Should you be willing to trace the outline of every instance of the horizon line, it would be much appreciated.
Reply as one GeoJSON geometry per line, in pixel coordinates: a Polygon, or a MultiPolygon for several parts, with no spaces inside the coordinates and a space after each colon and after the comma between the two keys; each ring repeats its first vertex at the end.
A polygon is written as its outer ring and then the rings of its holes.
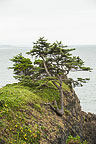
{"type": "MultiPolygon", "coordinates": [[[[0,44],[0,46],[31,46],[33,45],[27,44],[0,44]]],[[[81,46],[86,46],[91,45],[95,46],[96,44],[67,44],[67,46],[76,46],[74,45],[78,46],[76,45],[81,46]]],[[[66,45],[66,44],[65,43],[65,45],[66,45]]]]}

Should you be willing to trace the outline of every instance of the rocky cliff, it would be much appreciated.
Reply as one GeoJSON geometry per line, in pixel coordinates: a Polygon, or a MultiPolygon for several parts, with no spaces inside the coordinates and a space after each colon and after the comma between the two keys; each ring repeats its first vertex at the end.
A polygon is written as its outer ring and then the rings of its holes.
{"type": "Polygon", "coordinates": [[[41,89],[36,89],[36,87],[31,87],[31,88],[23,86],[19,84],[15,84],[11,85],[8,85],[0,89],[0,144],[54,144],[84,144],[88,142],[88,144],[96,144],[96,114],[86,113],[81,110],[80,102],[77,96],[74,91],[70,91],[68,87],[64,86],[65,90],[64,97],[64,115],[61,117],[56,114],[51,108],[50,105],[46,105],[45,103],[50,102],[50,103],[54,102],[54,96],[57,101],[58,101],[59,96],[57,91],[56,90],[45,87],[41,89]],[[67,141],[69,136],[71,136],[71,140],[67,141]],[[79,136],[79,139],[75,137],[79,136]]]}

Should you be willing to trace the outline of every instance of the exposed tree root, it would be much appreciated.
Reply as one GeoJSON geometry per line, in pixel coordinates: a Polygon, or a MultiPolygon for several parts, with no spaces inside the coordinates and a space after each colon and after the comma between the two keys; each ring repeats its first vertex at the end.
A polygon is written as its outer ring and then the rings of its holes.
{"type": "Polygon", "coordinates": [[[52,110],[59,116],[62,116],[64,114],[64,110],[58,108],[56,104],[56,108],[50,103],[44,103],[44,105],[49,105],[52,110]]]}

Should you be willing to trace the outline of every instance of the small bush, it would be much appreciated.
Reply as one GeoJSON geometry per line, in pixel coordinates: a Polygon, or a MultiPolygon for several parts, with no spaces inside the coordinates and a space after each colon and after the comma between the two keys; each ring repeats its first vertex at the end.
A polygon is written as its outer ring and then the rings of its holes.
{"type": "Polygon", "coordinates": [[[78,136],[74,137],[70,135],[70,137],[69,135],[66,141],[66,144],[87,144],[87,141],[86,140],[82,142],[81,143],[80,136],[78,136]]]}

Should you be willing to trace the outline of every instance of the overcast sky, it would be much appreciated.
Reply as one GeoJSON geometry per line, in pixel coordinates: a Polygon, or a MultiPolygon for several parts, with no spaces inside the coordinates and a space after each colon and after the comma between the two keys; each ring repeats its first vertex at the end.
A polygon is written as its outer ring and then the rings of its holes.
{"type": "Polygon", "coordinates": [[[96,0],[0,0],[0,44],[7,44],[32,45],[32,42],[36,40],[40,37],[43,36],[50,41],[61,40],[65,45],[76,44],[96,44],[96,0]]]}

